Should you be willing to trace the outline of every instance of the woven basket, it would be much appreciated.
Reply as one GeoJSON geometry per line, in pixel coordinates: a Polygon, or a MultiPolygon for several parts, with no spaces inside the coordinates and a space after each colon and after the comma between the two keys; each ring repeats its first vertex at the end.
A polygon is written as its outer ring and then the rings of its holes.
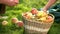
{"type": "Polygon", "coordinates": [[[40,23],[40,21],[30,20],[27,19],[23,16],[22,15],[24,24],[25,30],[25,34],[47,34],[50,28],[54,21],[54,16],[52,14],[48,14],[53,17],[53,21],[50,23],[45,23],[41,21],[40,23]]]}

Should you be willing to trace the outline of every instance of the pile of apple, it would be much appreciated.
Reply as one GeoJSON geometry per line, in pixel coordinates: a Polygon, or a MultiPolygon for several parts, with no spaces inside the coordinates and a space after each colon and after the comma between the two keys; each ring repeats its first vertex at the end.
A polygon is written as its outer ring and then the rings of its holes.
{"type": "Polygon", "coordinates": [[[39,21],[42,21],[48,23],[52,22],[53,21],[53,17],[49,15],[43,11],[39,11],[35,8],[34,8],[29,12],[23,13],[23,15],[25,18],[31,20],[29,19],[33,20],[32,19],[39,21]]]}
{"type": "MultiPolygon", "coordinates": [[[[16,17],[12,18],[11,17],[11,22],[12,24],[16,24],[16,26],[21,27],[23,27],[24,23],[23,25],[23,21],[19,21],[16,17]]],[[[8,21],[6,20],[4,20],[0,23],[4,26],[8,25],[8,21]]]]}
{"type": "Polygon", "coordinates": [[[11,21],[12,23],[17,25],[19,27],[23,27],[24,24],[23,21],[19,21],[16,17],[14,18],[12,18],[11,21]]]}

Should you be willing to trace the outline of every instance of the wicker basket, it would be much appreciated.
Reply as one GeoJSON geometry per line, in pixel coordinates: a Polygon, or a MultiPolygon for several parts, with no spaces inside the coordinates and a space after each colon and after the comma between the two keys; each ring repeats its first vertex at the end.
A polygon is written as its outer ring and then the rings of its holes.
{"type": "MultiPolygon", "coordinates": [[[[54,20],[52,22],[50,23],[45,23],[38,21],[33,20],[29,20],[25,18],[24,19],[24,15],[23,17],[22,15],[24,24],[25,30],[25,34],[47,34],[50,28],[54,21],[54,20]]],[[[54,19],[54,17],[52,14],[48,14],[51,15],[53,18],[54,19]]]]}

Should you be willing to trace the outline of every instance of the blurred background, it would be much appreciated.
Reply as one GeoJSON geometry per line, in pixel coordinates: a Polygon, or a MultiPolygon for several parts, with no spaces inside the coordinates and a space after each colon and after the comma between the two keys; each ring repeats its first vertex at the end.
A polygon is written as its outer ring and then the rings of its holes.
{"type": "MultiPolygon", "coordinates": [[[[37,8],[38,10],[40,10],[40,8],[43,8],[48,1],[48,0],[20,0],[19,3],[17,6],[14,6],[14,7],[9,7],[9,6],[6,6],[6,13],[5,14],[1,14],[5,16],[9,16],[9,18],[7,19],[10,24],[11,22],[10,20],[12,17],[17,17],[19,20],[22,20],[22,15],[21,15],[24,12],[30,11],[32,8],[37,8]]],[[[23,27],[18,30],[14,30],[14,26],[13,27],[11,27],[12,25],[11,24],[5,27],[9,27],[9,28],[5,28],[5,29],[3,28],[1,29],[0,34],[23,34],[24,33],[24,28],[23,27]],[[11,29],[12,28],[13,30],[9,30],[9,28],[11,29]],[[2,30],[4,30],[2,31],[2,30]],[[8,31],[9,30],[9,31],[8,31]],[[10,32],[10,33],[9,33],[10,32]]],[[[48,34],[60,34],[59,32],[60,32],[60,27],[59,27],[60,25],[56,23],[53,24],[53,25],[48,33],[48,34]]]]}

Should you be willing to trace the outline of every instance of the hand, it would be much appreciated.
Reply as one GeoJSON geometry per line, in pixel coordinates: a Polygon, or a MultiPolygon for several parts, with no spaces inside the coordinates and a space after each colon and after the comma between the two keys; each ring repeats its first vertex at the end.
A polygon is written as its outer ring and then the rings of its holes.
{"type": "Polygon", "coordinates": [[[47,10],[43,8],[42,11],[45,11],[43,12],[47,13],[47,10]]]}
{"type": "Polygon", "coordinates": [[[0,3],[3,4],[10,6],[14,6],[18,4],[19,2],[19,0],[0,0],[0,3]]]}

